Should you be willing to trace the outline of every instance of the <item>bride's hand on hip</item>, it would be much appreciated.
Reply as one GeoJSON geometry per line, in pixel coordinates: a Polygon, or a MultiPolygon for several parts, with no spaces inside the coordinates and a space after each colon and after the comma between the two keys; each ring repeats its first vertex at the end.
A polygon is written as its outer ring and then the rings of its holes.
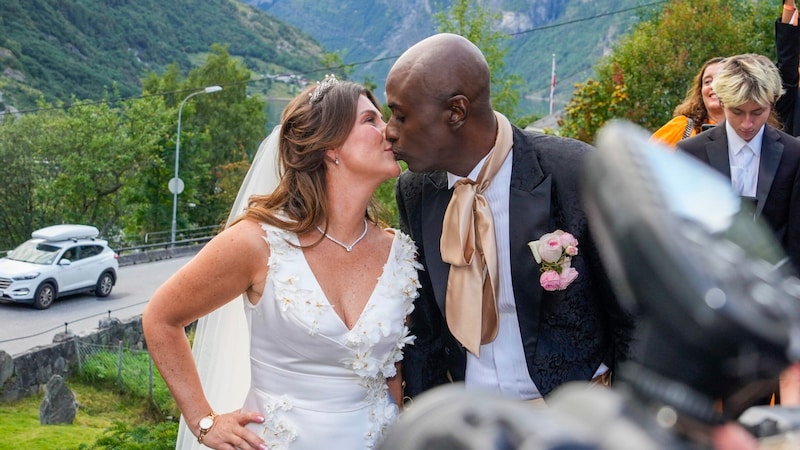
{"type": "Polygon", "coordinates": [[[238,410],[229,413],[217,415],[213,426],[204,437],[202,443],[206,446],[218,450],[264,450],[267,448],[263,440],[256,434],[244,427],[250,423],[264,423],[265,419],[262,415],[256,412],[244,412],[238,410]]]}

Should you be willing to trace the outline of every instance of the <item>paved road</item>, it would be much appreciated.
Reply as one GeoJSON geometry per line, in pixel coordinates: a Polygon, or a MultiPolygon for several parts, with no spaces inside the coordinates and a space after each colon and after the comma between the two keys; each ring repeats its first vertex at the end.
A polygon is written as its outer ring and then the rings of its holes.
{"type": "Polygon", "coordinates": [[[168,278],[190,260],[191,255],[167,260],[123,267],[119,269],[118,281],[110,296],[103,298],[81,294],[58,299],[48,310],[37,310],[27,305],[0,303],[0,349],[12,355],[24,352],[35,346],[50,344],[56,333],[64,331],[66,321],[68,330],[75,333],[96,328],[100,319],[110,316],[123,320],[141,314],[144,306],[158,287],[168,278]]]}

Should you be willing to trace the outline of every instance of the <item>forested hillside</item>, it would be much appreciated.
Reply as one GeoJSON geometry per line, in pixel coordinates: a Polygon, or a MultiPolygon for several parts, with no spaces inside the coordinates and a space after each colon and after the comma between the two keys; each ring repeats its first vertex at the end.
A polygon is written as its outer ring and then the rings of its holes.
{"type": "Polygon", "coordinates": [[[242,60],[252,70],[258,73],[303,72],[319,68],[323,51],[320,45],[303,32],[243,3],[232,0],[1,0],[0,6],[0,105],[21,108],[33,106],[40,95],[50,102],[57,100],[67,101],[73,96],[82,99],[100,99],[105,91],[117,90],[122,97],[141,93],[141,79],[150,71],[160,72],[165,66],[174,62],[185,72],[204,58],[213,43],[226,44],[231,55],[242,60]]]}
{"type": "MultiPolygon", "coordinates": [[[[574,84],[592,76],[592,65],[611,49],[620,36],[630,31],[633,26],[662,6],[663,2],[647,0],[586,1],[582,0],[483,0],[478,2],[499,15],[497,27],[508,35],[506,65],[507,72],[519,75],[525,82],[524,95],[529,97],[525,109],[539,114],[548,112],[552,56],[556,57],[558,83],[556,91],[557,106],[562,107],[571,97],[574,84]]],[[[332,0],[244,0],[287,22],[299,27],[321,42],[328,52],[340,52],[345,62],[354,64],[354,78],[373,80],[382,88],[386,73],[396,57],[415,42],[436,32],[435,13],[448,10],[453,0],[350,0],[343,2],[332,0]]]]}
{"type": "MultiPolygon", "coordinates": [[[[142,76],[149,71],[160,72],[166,64],[176,62],[184,73],[201,61],[212,43],[226,44],[231,55],[241,59],[257,74],[286,72],[303,73],[323,70],[322,52],[338,52],[346,63],[353,64],[354,79],[375,81],[381,94],[385,75],[395,58],[416,41],[437,31],[433,14],[449,9],[451,0],[388,0],[335,2],[328,0],[168,0],[4,0],[0,2],[0,106],[31,107],[40,95],[47,100],[100,99],[106,89],[127,96],[140,93],[142,76]]],[[[556,92],[557,107],[569,101],[574,85],[592,75],[591,68],[600,56],[608,53],[617,39],[661,4],[642,0],[586,2],[582,0],[486,0],[482,2],[501,18],[496,26],[509,36],[506,69],[524,80],[525,109],[538,113],[545,111],[548,103],[552,54],[556,57],[558,82],[556,92]]]]}

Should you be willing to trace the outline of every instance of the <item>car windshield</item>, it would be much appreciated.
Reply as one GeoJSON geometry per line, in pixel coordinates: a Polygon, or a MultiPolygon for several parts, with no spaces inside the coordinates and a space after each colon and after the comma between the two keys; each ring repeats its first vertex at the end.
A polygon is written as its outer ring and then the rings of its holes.
{"type": "Polygon", "coordinates": [[[7,256],[8,259],[31,263],[47,265],[52,264],[60,248],[45,243],[34,241],[28,241],[15,248],[12,253],[7,256]]]}

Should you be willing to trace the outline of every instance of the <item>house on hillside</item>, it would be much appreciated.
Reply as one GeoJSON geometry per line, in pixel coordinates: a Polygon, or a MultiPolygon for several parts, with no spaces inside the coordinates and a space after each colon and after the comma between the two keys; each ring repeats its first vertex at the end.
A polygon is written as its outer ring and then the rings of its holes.
{"type": "Polygon", "coordinates": [[[560,135],[559,131],[560,127],[559,122],[563,114],[563,111],[558,111],[553,114],[543,117],[525,127],[525,130],[531,131],[535,131],[550,134],[560,135]]]}

